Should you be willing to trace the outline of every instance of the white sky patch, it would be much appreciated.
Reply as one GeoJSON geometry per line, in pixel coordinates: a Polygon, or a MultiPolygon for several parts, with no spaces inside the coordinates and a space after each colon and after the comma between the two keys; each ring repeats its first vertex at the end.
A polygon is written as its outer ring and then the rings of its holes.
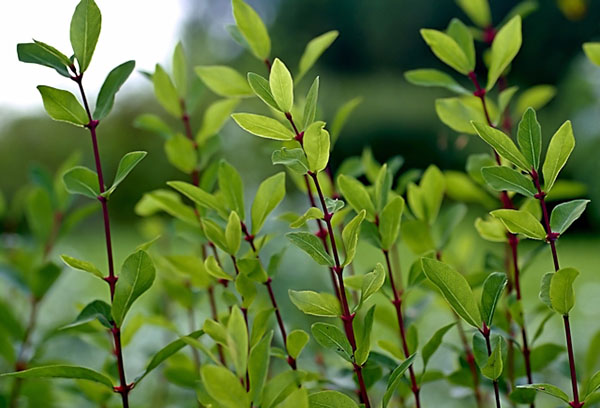
{"type": "MultiPolygon", "coordinates": [[[[109,70],[130,59],[136,60],[136,69],[122,89],[127,93],[133,92],[141,87],[148,88],[148,81],[139,74],[139,70],[153,71],[157,62],[163,63],[168,60],[179,37],[179,28],[184,10],[184,1],[134,0],[96,0],[102,14],[102,31],[90,66],[83,77],[85,86],[93,101],[109,70]]],[[[0,111],[8,109],[22,111],[33,109],[42,109],[41,98],[35,86],[41,84],[75,91],[75,84],[52,69],[38,65],[21,63],[17,60],[16,43],[29,42],[34,38],[54,46],[68,56],[72,54],[69,38],[70,19],[79,0],[23,0],[15,1],[1,0],[0,8],[0,111]]]]}

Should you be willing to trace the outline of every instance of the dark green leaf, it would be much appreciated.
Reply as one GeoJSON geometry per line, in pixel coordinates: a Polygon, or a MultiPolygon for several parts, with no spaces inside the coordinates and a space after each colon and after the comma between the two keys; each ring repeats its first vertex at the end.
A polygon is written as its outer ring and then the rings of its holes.
{"type": "Polygon", "coordinates": [[[96,199],[100,194],[98,177],[96,173],[88,168],[81,166],[77,166],[67,171],[63,176],[63,180],[67,191],[73,194],[80,194],[93,199],[96,199]]]}
{"type": "Polygon", "coordinates": [[[21,371],[10,373],[0,374],[0,377],[13,377],[25,379],[38,378],[64,378],[85,380],[95,382],[106,386],[111,390],[113,389],[113,385],[110,379],[105,375],[90,369],[82,367],[65,365],[53,365],[49,366],[45,366],[37,367],[21,371]]]}
{"type": "Polygon", "coordinates": [[[114,103],[114,99],[116,94],[128,78],[135,67],[135,61],[128,61],[113,69],[106,78],[99,92],[93,117],[98,121],[108,115],[112,108],[114,103]]]}
{"type": "Polygon", "coordinates": [[[519,146],[524,155],[535,170],[538,170],[540,161],[542,138],[541,131],[541,127],[537,119],[535,110],[531,108],[528,108],[523,115],[522,119],[519,123],[517,137],[519,146]]]}
{"type": "Polygon", "coordinates": [[[46,86],[39,85],[37,88],[42,96],[44,107],[47,112],[52,119],[69,123],[79,126],[84,126],[90,121],[85,110],[72,93],[62,90],[46,86]]]}
{"type": "Polygon", "coordinates": [[[505,273],[495,272],[489,275],[484,282],[481,300],[481,309],[483,321],[490,327],[491,327],[496,306],[501,296],[508,281],[505,273]]]}
{"type": "Polygon", "coordinates": [[[353,355],[352,348],[344,333],[340,329],[333,325],[319,322],[312,325],[311,327],[311,331],[315,340],[323,347],[334,351],[347,361],[352,362],[353,360],[353,355]]]}
{"type": "Polygon", "coordinates": [[[71,21],[70,30],[70,41],[76,58],[79,64],[79,71],[83,74],[89,65],[97,43],[101,28],[101,14],[99,9],[93,0],[81,0],[76,8],[71,21]]]}
{"type": "Polygon", "coordinates": [[[550,221],[551,231],[562,234],[582,215],[586,208],[586,207],[590,200],[578,199],[580,200],[574,200],[557,205],[552,211],[550,221]]]}
{"type": "Polygon", "coordinates": [[[320,240],[314,234],[306,232],[292,232],[285,235],[292,243],[312,257],[318,264],[328,266],[334,266],[334,262],[331,256],[325,250],[320,240]]]}
{"type": "Polygon", "coordinates": [[[537,192],[531,180],[519,172],[508,167],[504,166],[494,166],[492,167],[485,167],[481,169],[482,176],[488,185],[497,191],[507,191],[516,192],[528,197],[533,197],[537,192]]]}

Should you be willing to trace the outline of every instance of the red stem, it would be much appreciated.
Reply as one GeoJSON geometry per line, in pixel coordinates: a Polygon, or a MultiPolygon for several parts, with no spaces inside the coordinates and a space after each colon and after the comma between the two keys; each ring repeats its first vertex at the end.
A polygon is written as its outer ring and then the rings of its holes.
{"type": "MultiPolygon", "coordinates": [[[[392,288],[393,296],[392,304],[394,305],[396,312],[402,345],[405,358],[408,358],[410,354],[406,337],[404,321],[402,310],[402,300],[401,296],[404,290],[397,291],[395,283],[388,250],[382,249],[386,261],[390,283],[392,288]]],[[[420,389],[417,383],[415,374],[412,364],[409,367],[409,374],[411,382],[411,389],[414,395],[416,407],[421,408],[420,399],[420,389]]]]}

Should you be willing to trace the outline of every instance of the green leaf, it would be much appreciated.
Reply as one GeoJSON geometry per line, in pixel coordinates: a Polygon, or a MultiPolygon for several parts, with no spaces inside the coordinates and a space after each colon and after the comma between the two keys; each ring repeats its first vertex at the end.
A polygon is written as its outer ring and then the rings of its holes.
{"type": "Polygon", "coordinates": [[[480,27],[484,29],[491,25],[491,15],[488,0],[456,0],[458,5],[468,16],[472,21],[480,27]]]}
{"type": "Polygon", "coordinates": [[[427,258],[422,258],[422,264],[424,273],[427,277],[441,292],[444,297],[457,314],[463,318],[466,322],[476,328],[482,328],[482,319],[481,314],[473,293],[465,277],[449,265],[433,259],[427,258]]]}
{"type": "Polygon", "coordinates": [[[522,119],[519,123],[517,137],[518,143],[521,150],[531,166],[537,171],[540,163],[541,147],[542,143],[541,126],[537,120],[536,113],[532,108],[528,108],[523,115],[522,119]]]}
{"type": "Polygon", "coordinates": [[[370,221],[374,221],[375,208],[368,192],[361,182],[350,176],[344,175],[343,174],[338,177],[337,182],[339,188],[348,203],[357,213],[364,209],[366,212],[366,219],[370,221]]]}
{"type": "Polygon", "coordinates": [[[574,306],[575,298],[573,287],[574,280],[579,276],[579,271],[573,268],[562,268],[552,275],[549,291],[549,295],[552,307],[555,311],[563,315],[567,315],[574,306]]]}
{"type": "Polygon", "coordinates": [[[182,43],[179,41],[175,48],[172,58],[173,76],[176,88],[180,97],[185,98],[187,91],[187,61],[184,49],[182,43]]]}
{"type": "Polygon", "coordinates": [[[550,297],[550,287],[552,279],[554,272],[550,272],[543,275],[541,280],[539,296],[540,300],[547,306],[552,309],[552,303],[550,297]]]}
{"type": "Polygon", "coordinates": [[[311,327],[311,331],[315,340],[323,347],[334,351],[347,361],[352,363],[353,359],[353,354],[351,345],[343,332],[337,327],[333,325],[319,322],[320,323],[314,323],[311,327]]]}
{"type": "Polygon", "coordinates": [[[269,106],[277,111],[281,111],[277,103],[274,98],[270,88],[269,81],[263,77],[255,73],[250,72],[247,76],[248,82],[251,88],[256,95],[264,102],[269,106]]]}
{"type": "MultiPolygon", "coordinates": [[[[513,97],[518,90],[518,86],[513,86],[503,90],[499,92],[498,99],[498,110],[501,112],[505,112],[509,105],[513,97]]],[[[498,118],[498,122],[499,120],[502,118],[498,118]]]]}
{"type": "Polygon", "coordinates": [[[588,42],[583,44],[583,49],[586,55],[590,61],[599,66],[600,66],[600,43],[598,42],[588,42]]]}
{"type": "Polygon", "coordinates": [[[234,167],[225,160],[221,160],[219,164],[218,174],[219,190],[223,195],[229,209],[238,213],[241,219],[245,219],[244,202],[244,194],[243,183],[240,175],[234,167]]]}
{"type": "Polygon", "coordinates": [[[587,392],[583,398],[584,401],[587,401],[600,387],[600,371],[598,372],[597,372],[592,376],[588,382],[587,387],[587,392]]]}
{"type": "Polygon", "coordinates": [[[158,64],[156,64],[155,71],[152,77],[153,86],[155,95],[158,101],[165,110],[176,118],[180,118],[182,116],[183,112],[180,98],[173,82],[165,70],[158,64]]]}
{"type": "Polygon", "coordinates": [[[137,128],[155,133],[168,140],[172,136],[172,132],[170,128],[161,118],[156,115],[152,114],[142,114],[135,118],[134,125],[137,128]]]}
{"type": "Polygon", "coordinates": [[[292,140],[295,136],[291,129],[285,126],[280,122],[274,119],[261,115],[246,113],[236,113],[231,115],[235,122],[243,129],[250,133],[260,137],[276,140],[292,140]]]}
{"type": "Polygon", "coordinates": [[[315,219],[323,219],[324,215],[322,211],[318,208],[314,207],[310,207],[305,213],[293,222],[289,224],[291,228],[299,228],[303,226],[308,220],[315,219]]]}
{"type": "MultiPolygon", "coordinates": [[[[475,136],[476,132],[469,121],[484,122],[488,121],[483,111],[480,99],[472,95],[465,95],[465,96],[435,99],[435,109],[438,116],[442,122],[452,129],[460,133],[473,134],[475,136]]],[[[490,117],[495,118],[498,114],[497,109],[490,99],[486,98],[486,103],[490,117]]]]}
{"type": "Polygon", "coordinates": [[[249,394],[253,404],[260,406],[263,391],[267,378],[268,369],[269,369],[270,348],[273,335],[272,330],[258,342],[250,351],[248,366],[248,370],[250,386],[249,394]]]}
{"type": "Polygon", "coordinates": [[[547,394],[556,398],[560,399],[566,403],[569,404],[570,401],[568,395],[556,386],[549,384],[539,383],[535,383],[537,384],[532,384],[517,386],[517,388],[522,389],[531,389],[547,394]]]}
{"type": "Polygon", "coordinates": [[[575,145],[575,141],[573,133],[572,126],[570,121],[566,121],[556,132],[553,136],[549,144],[542,170],[544,181],[544,189],[546,193],[550,192],[554,184],[559,173],[566,163],[575,145]]]}
{"type": "Polygon", "coordinates": [[[344,228],[342,232],[342,238],[345,250],[346,257],[342,265],[342,266],[346,266],[352,262],[355,256],[360,232],[360,227],[366,215],[366,210],[361,210],[344,228]]]}
{"type": "Polygon", "coordinates": [[[318,173],[326,168],[329,160],[330,146],[330,137],[328,132],[324,129],[325,123],[320,121],[317,121],[308,126],[308,127],[304,133],[303,142],[304,151],[305,151],[310,171],[314,173],[318,173]]]}
{"type": "Polygon", "coordinates": [[[522,170],[526,172],[531,171],[530,166],[527,160],[512,141],[510,137],[505,134],[501,131],[497,129],[482,123],[472,122],[471,123],[478,135],[487,143],[501,156],[509,161],[522,170]]]}
{"type": "Polygon", "coordinates": [[[289,333],[287,337],[286,344],[288,354],[293,358],[297,359],[309,340],[309,335],[304,330],[296,329],[289,333]]]}
{"type": "Polygon", "coordinates": [[[341,131],[348,120],[350,116],[356,108],[362,101],[362,97],[356,97],[348,101],[338,108],[332,122],[331,131],[331,136],[332,144],[335,144],[340,135],[341,131]]]}
{"type": "Polygon", "coordinates": [[[421,29],[420,31],[421,35],[432,51],[440,60],[462,74],[466,75],[474,69],[474,64],[472,65],[459,44],[449,35],[437,30],[429,29],[421,29]]]}
{"type": "Polygon", "coordinates": [[[437,330],[431,338],[425,344],[422,349],[422,356],[424,368],[424,372],[429,361],[433,354],[437,351],[440,346],[445,335],[445,334],[457,323],[453,322],[437,330]]]}
{"type": "Polygon", "coordinates": [[[61,258],[65,264],[75,269],[90,273],[99,278],[103,279],[104,277],[102,273],[96,266],[89,262],[71,257],[66,255],[61,255],[61,258]]]}
{"type": "Polygon", "coordinates": [[[114,297],[112,305],[112,314],[117,326],[121,326],[129,309],[136,299],[150,288],[155,278],[155,268],[149,255],[143,251],[137,251],[128,257],[123,264],[119,278],[116,284],[114,297]]]}
{"type": "Polygon", "coordinates": [[[491,215],[501,220],[502,222],[509,231],[514,234],[522,234],[531,239],[544,240],[546,237],[546,232],[540,222],[528,211],[508,209],[501,209],[490,212],[491,215]]]}
{"type": "Polygon", "coordinates": [[[281,403],[277,404],[275,408],[309,408],[309,399],[308,392],[305,388],[301,387],[291,392],[281,403]]]}
{"type": "Polygon", "coordinates": [[[470,94],[470,92],[462,86],[449,75],[444,72],[434,69],[416,69],[404,73],[405,79],[410,83],[418,86],[433,87],[440,87],[445,88],[453,92],[466,95],[470,94]]]}
{"type": "Polygon", "coordinates": [[[383,395],[382,407],[385,408],[388,406],[390,400],[404,378],[404,374],[406,371],[412,364],[417,354],[413,354],[405,360],[397,367],[393,371],[390,375],[384,396],[383,395]]]}
{"type": "Polygon", "coordinates": [[[47,243],[52,233],[55,215],[51,196],[45,188],[36,186],[28,193],[26,200],[26,216],[28,225],[31,231],[37,240],[42,243],[47,243]]]}
{"type": "Polygon", "coordinates": [[[434,223],[439,213],[445,189],[445,178],[439,169],[434,165],[430,165],[423,174],[420,184],[420,188],[422,193],[422,199],[424,207],[425,218],[429,223],[430,225],[434,223]]]}
{"type": "Polygon", "coordinates": [[[374,191],[372,192],[374,200],[373,199],[377,213],[381,212],[383,208],[387,203],[389,197],[393,179],[392,171],[388,169],[387,162],[380,168],[374,183],[374,191]]]}
{"type": "Polygon", "coordinates": [[[79,126],[85,126],[89,121],[86,111],[73,94],[67,91],[41,85],[37,87],[42,97],[44,106],[46,111],[52,119],[69,123],[79,126]]]}
{"type": "Polygon", "coordinates": [[[317,108],[318,97],[319,89],[319,77],[317,76],[313,82],[307,94],[303,114],[303,129],[306,129],[315,119],[317,108]]]}
{"type": "Polygon", "coordinates": [[[227,245],[228,253],[231,255],[235,255],[238,251],[241,244],[241,224],[240,219],[238,215],[235,211],[232,211],[229,216],[227,225],[225,231],[225,241],[227,245]]]}
{"type": "Polygon", "coordinates": [[[272,154],[271,160],[274,165],[278,164],[282,164],[284,165],[295,173],[302,175],[308,173],[308,163],[306,157],[302,148],[288,149],[284,147],[279,150],[275,150],[272,154]]]}
{"type": "Polygon", "coordinates": [[[205,111],[202,122],[195,139],[199,146],[203,146],[209,138],[217,134],[221,129],[235,108],[239,103],[239,99],[235,98],[229,99],[221,99],[211,104],[205,111]]]}
{"type": "Polygon", "coordinates": [[[61,329],[66,329],[79,326],[97,319],[104,327],[111,329],[112,325],[111,306],[102,300],[94,300],[83,308],[77,317],[74,322],[62,327],[61,329]]]}
{"type": "Polygon", "coordinates": [[[502,347],[503,341],[498,341],[487,361],[487,364],[483,367],[481,369],[482,374],[488,378],[496,381],[502,374],[503,368],[502,347]]]}
{"type": "Polygon", "coordinates": [[[207,365],[201,367],[200,371],[202,383],[210,397],[219,402],[219,406],[226,408],[233,408],[246,407],[250,405],[249,397],[239,380],[233,373],[226,368],[221,366],[207,365]]]}
{"type": "Polygon", "coordinates": [[[299,66],[299,70],[296,82],[299,82],[315,63],[325,50],[327,50],[340,34],[337,30],[332,30],[318,36],[309,41],[300,59],[299,66]]]}
{"type": "Polygon", "coordinates": [[[26,63],[32,63],[41,65],[55,69],[62,76],[69,78],[71,77],[68,68],[71,64],[71,62],[64,54],[52,47],[44,43],[34,40],[34,43],[23,43],[17,44],[17,53],[19,61],[26,63]]]}
{"type": "Polygon", "coordinates": [[[285,173],[280,172],[264,180],[259,186],[252,205],[251,212],[252,227],[251,231],[254,236],[260,231],[267,217],[281,201],[285,195],[285,173]]]}
{"type": "Polygon", "coordinates": [[[360,304],[362,304],[382,287],[385,281],[385,271],[383,266],[381,263],[377,263],[375,269],[371,272],[365,274],[361,286],[361,295],[360,304]]]}
{"type": "Polygon", "coordinates": [[[505,273],[493,272],[486,279],[483,284],[483,289],[481,297],[481,311],[483,320],[489,328],[492,326],[493,318],[496,306],[501,296],[508,281],[505,273]]]}
{"type": "Polygon", "coordinates": [[[197,204],[202,207],[219,211],[222,207],[218,200],[211,194],[198,187],[186,182],[176,181],[167,182],[167,186],[168,185],[179,192],[184,195],[197,204]]]}
{"type": "Polygon", "coordinates": [[[228,248],[225,236],[225,233],[219,224],[208,218],[203,218],[201,221],[202,227],[207,238],[223,251],[228,252],[228,248]]]}
{"type": "Polygon", "coordinates": [[[249,45],[251,51],[258,59],[263,60],[268,59],[271,49],[271,43],[268,32],[263,22],[260,17],[253,8],[252,8],[242,0],[232,0],[233,12],[234,18],[239,31],[249,45]]]}
{"type": "Polygon", "coordinates": [[[357,348],[355,352],[355,360],[358,365],[363,366],[367,362],[371,348],[371,335],[373,324],[374,319],[375,305],[373,305],[368,311],[365,316],[362,332],[357,340],[357,348]]]}
{"type": "Polygon", "coordinates": [[[135,61],[128,61],[113,69],[106,78],[101,88],[96,101],[96,105],[93,116],[96,120],[100,120],[108,115],[113,107],[115,96],[121,87],[129,77],[135,66],[135,61]]]}
{"type": "Polygon", "coordinates": [[[284,112],[290,112],[292,108],[294,95],[293,94],[293,89],[294,85],[291,74],[283,62],[277,58],[276,58],[273,63],[270,71],[269,82],[271,93],[280,110],[284,112]]]}
{"type": "Polygon", "coordinates": [[[107,197],[111,195],[115,190],[118,186],[139,163],[148,153],[144,151],[136,151],[128,153],[120,160],[115,177],[111,187],[104,193],[104,196],[107,197]]]}
{"type": "Polygon", "coordinates": [[[491,48],[490,60],[486,90],[492,89],[498,79],[515,57],[519,51],[522,43],[521,24],[521,16],[515,16],[498,31],[494,38],[491,48]]]}
{"type": "Polygon", "coordinates": [[[574,200],[557,205],[552,211],[550,221],[551,231],[562,234],[582,215],[586,208],[586,207],[590,200],[580,199],[578,200],[574,200]]]}
{"type": "Polygon", "coordinates": [[[457,18],[453,18],[450,23],[446,31],[447,34],[453,38],[463,51],[465,56],[466,56],[470,67],[472,71],[475,66],[475,50],[474,45],[473,36],[469,28],[457,18]]]}
{"type": "Polygon", "coordinates": [[[358,405],[349,397],[337,391],[321,391],[309,395],[309,408],[358,408],[358,405]]]}
{"type": "Polygon", "coordinates": [[[197,164],[197,152],[193,141],[181,134],[176,134],[164,143],[165,152],[169,163],[181,171],[188,174],[194,170],[197,164]]]}
{"type": "Polygon", "coordinates": [[[80,194],[93,199],[96,199],[100,194],[98,178],[97,173],[83,166],[76,166],[66,172],[63,176],[63,180],[67,191],[72,194],[80,194]]]}
{"type": "Polygon", "coordinates": [[[494,166],[490,167],[485,167],[481,169],[482,176],[487,184],[496,191],[507,191],[516,192],[528,197],[533,197],[537,192],[537,191],[531,180],[519,172],[509,167],[503,166],[494,166]]]}
{"type": "Polygon", "coordinates": [[[100,34],[101,26],[101,14],[99,9],[93,0],[81,0],[77,6],[71,20],[70,29],[70,41],[76,58],[79,64],[79,73],[84,73],[90,63],[100,34]]]}
{"type": "Polygon", "coordinates": [[[541,84],[523,91],[519,96],[515,104],[514,109],[516,115],[521,115],[530,107],[537,110],[543,108],[556,94],[556,89],[554,86],[541,84]]]}
{"type": "Polygon", "coordinates": [[[237,306],[233,306],[227,325],[227,345],[236,370],[237,376],[241,377],[245,375],[247,367],[248,345],[248,331],[243,313],[237,306]]]}
{"type": "Polygon", "coordinates": [[[52,365],[48,366],[42,366],[16,372],[0,374],[0,377],[13,377],[25,379],[38,378],[63,378],[85,380],[95,382],[106,386],[111,390],[113,389],[113,385],[110,379],[105,375],[93,370],[83,367],[64,365],[52,365]]]}
{"type": "Polygon", "coordinates": [[[321,241],[314,234],[307,232],[291,232],[286,234],[286,237],[296,246],[312,257],[318,264],[332,267],[334,266],[334,262],[331,256],[324,249],[321,241]]]}
{"type": "Polygon", "coordinates": [[[205,84],[211,90],[218,95],[225,97],[244,97],[251,96],[253,92],[246,79],[238,72],[232,68],[225,66],[213,65],[215,66],[199,66],[195,67],[195,72],[205,84]]]}
{"type": "Polygon", "coordinates": [[[289,296],[293,304],[299,309],[306,314],[317,316],[330,317],[336,317],[341,315],[340,305],[338,299],[333,295],[326,293],[319,293],[312,291],[298,291],[288,290],[289,296]]]}

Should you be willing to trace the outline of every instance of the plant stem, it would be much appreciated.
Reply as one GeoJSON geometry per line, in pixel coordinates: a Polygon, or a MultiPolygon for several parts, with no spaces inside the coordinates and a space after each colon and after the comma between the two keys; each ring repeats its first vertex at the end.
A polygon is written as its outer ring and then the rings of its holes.
{"type": "MultiPolygon", "coordinates": [[[[264,283],[267,289],[271,303],[275,311],[276,318],[282,338],[284,348],[287,353],[287,335],[284,323],[272,287],[272,278],[270,276],[264,283]]],[[[241,222],[241,226],[244,238],[249,244],[256,258],[261,262],[257,249],[254,242],[255,237],[250,234],[244,222],[241,222]]],[[[296,360],[288,353],[287,360],[288,365],[295,371],[297,368],[296,360]]]]}
{"type": "MultiPolygon", "coordinates": [[[[483,330],[480,331],[481,333],[484,337],[486,342],[487,352],[488,356],[491,356],[492,352],[490,338],[491,330],[484,324],[483,330]]],[[[497,408],[501,408],[500,396],[498,382],[497,380],[493,380],[493,384],[495,396],[495,400],[496,406],[497,408]]]]}
{"type": "MultiPolygon", "coordinates": [[[[110,224],[106,198],[102,194],[105,190],[104,181],[101,164],[96,133],[96,129],[99,123],[98,121],[93,119],[82,83],[83,74],[72,76],[73,80],[77,83],[89,121],[86,126],[90,132],[99,185],[100,194],[98,198],[102,206],[104,227],[107,255],[109,275],[104,279],[109,284],[111,301],[113,301],[116,283],[118,278],[114,272],[114,265],[112,249],[110,224]]],[[[119,386],[114,387],[114,391],[121,395],[123,408],[129,408],[128,396],[133,384],[127,384],[125,373],[121,342],[120,329],[113,320],[111,331],[114,343],[114,353],[116,357],[120,383],[119,386]]]]}
{"type": "MultiPolygon", "coordinates": [[[[537,171],[533,168],[529,174],[538,193],[534,197],[539,200],[542,210],[543,220],[547,235],[546,240],[550,245],[555,272],[557,272],[560,268],[555,242],[558,238],[560,234],[552,232],[550,224],[548,211],[545,199],[546,193],[542,190],[537,171]]],[[[573,400],[568,404],[573,408],[579,408],[584,405],[579,399],[578,385],[572,340],[569,318],[569,314],[563,314],[563,320],[569,361],[570,373],[573,395],[573,400]]]]}
{"type": "Polygon", "coordinates": [[[470,369],[471,375],[472,375],[474,392],[477,406],[480,408],[483,406],[483,399],[481,393],[479,389],[479,374],[478,374],[474,356],[472,351],[470,347],[463,327],[461,318],[453,311],[460,339],[464,349],[465,353],[465,359],[470,369]]]}
{"type": "MultiPolygon", "coordinates": [[[[405,358],[409,358],[410,354],[406,337],[404,320],[402,312],[402,298],[403,290],[401,286],[403,282],[399,282],[399,291],[396,287],[388,250],[382,249],[382,251],[386,261],[390,283],[392,288],[393,296],[392,304],[394,305],[396,312],[402,346],[405,358]]],[[[420,397],[420,389],[417,383],[416,378],[412,364],[408,367],[411,384],[411,389],[413,393],[416,407],[421,408],[420,397]]]]}

